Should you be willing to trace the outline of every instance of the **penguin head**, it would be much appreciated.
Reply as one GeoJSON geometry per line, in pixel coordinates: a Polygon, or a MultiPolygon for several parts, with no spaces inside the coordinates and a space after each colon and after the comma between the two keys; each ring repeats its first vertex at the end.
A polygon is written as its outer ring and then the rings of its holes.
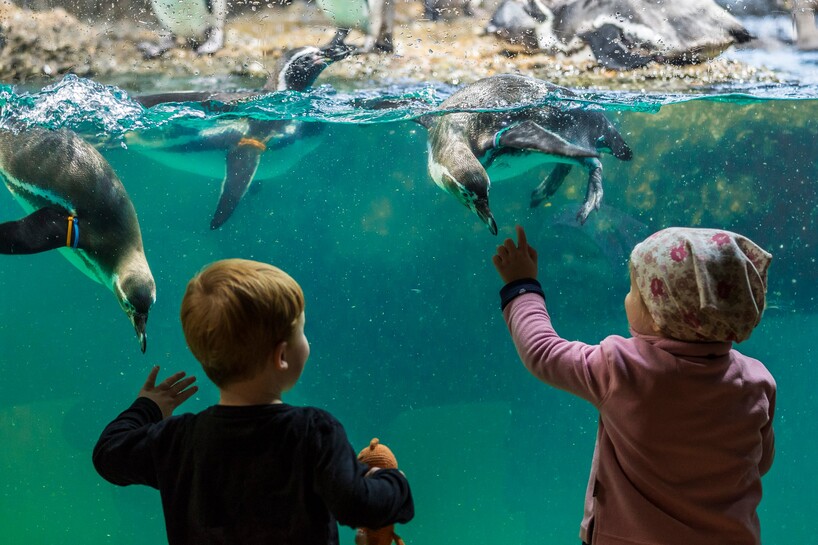
{"type": "Polygon", "coordinates": [[[447,153],[445,162],[438,160],[430,149],[428,167],[430,175],[435,183],[442,189],[451,194],[478,216],[494,235],[499,231],[489,205],[489,198],[490,180],[485,170],[472,153],[447,153]]]}
{"type": "Polygon", "coordinates": [[[129,318],[135,330],[142,353],[146,352],[146,325],[149,312],[156,299],[156,291],[154,279],[149,272],[136,272],[118,277],[114,283],[114,292],[123,310],[129,318]]]}
{"type": "Polygon", "coordinates": [[[320,49],[312,46],[306,46],[288,51],[282,59],[276,76],[267,81],[266,89],[274,89],[280,91],[304,91],[311,87],[321,72],[331,64],[348,56],[355,51],[355,47],[342,44],[335,44],[320,49]]]}

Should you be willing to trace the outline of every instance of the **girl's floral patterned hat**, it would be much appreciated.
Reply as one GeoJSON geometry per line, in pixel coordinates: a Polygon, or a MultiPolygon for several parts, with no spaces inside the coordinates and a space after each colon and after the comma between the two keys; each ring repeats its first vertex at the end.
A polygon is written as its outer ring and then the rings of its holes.
{"type": "Polygon", "coordinates": [[[668,228],[653,234],[634,248],[630,258],[633,278],[652,318],[667,337],[688,341],[729,341],[740,342],[748,338],[760,319],[765,306],[768,268],[772,258],[770,254],[742,235],[723,230],[688,228],[668,228]]]}

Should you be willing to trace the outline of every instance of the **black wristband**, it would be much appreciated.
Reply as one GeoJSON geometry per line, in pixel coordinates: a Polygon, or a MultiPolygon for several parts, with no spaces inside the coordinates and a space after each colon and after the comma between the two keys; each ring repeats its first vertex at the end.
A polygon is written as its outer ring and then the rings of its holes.
{"type": "Polygon", "coordinates": [[[504,310],[509,303],[515,298],[525,293],[536,293],[546,299],[540,283],[535,278],[523,278],[511,282],[507,284],[500,290],[501,306],[501,310],[504,310]]]}

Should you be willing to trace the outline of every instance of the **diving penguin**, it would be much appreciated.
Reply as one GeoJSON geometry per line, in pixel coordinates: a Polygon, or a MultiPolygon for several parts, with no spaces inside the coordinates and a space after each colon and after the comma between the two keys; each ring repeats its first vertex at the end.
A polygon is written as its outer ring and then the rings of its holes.
{"type": "MultiPolygon", "coordinates": [[[[274,178],[282,174],[317,147],[323,127],[320,123],[310,123],[291,120],[265,120],[249,118],[218,120],[215,126],[199,130],[175,125],[172,133],[160,132],[158,140],[146,140],[138,134],[127,139],[133,149],[167,165],[208,176],[215,172],[224,172],[218,204],[210,225],[211,229],[217,229],[229,219],[256,176],[263,153],[269,150],[280,151],[265,174],[265,178],[274,178]],[[180,161],[181,153],[196,153],[194,160],[180,161]],[[283,149],[297,141],[298,147],[285,153],[283,149]]],[[[146,107],[169,102],[196,102],[218,104],[227,111],[241,103],[275,91],[307,92],[321,72],[334,62],[349,56],[354,50],[352,46],[334,45],[322,49],[306,46],[288,52],[282,59],[280,69],[270,77],[262,92],[179,92],[139,96],[135,99],[146,107]]]]}
{"type": "Polygon", "coordinates": [[[142,352],[146,350],[146,323],[156,292],[155,283],[144,253],[141,233],[134,207],[117,175],[98,151],[74,133],[68,130],[50,131],[41,128],[12,126],[0,128],[0,176],[12,194],[28,214],[20,220],[0,223],[0,254],[31,254],[57,249],[74,265],[91,278],[111,289],[135,329],[142,352]]]}
{"type": "Polygon", "coordinates": [[[529,77],[505,74],[485,78],[463,88],[452,95],[439,106],[439,110],[494,110],[512,105],[533,104],[537,106],[507,111],[460,111],[440,115],[426,114],[417,120],[428,129],[428,171],[435,183],[477,214],[493,234],[497,234],[497,225],[489,206],[489,190],[491,182],[487,170],[491,170],[496,180],[513,177],[548,163],[558,163],[547,178],[531,194],[531,206],[535,207],[555,193],[573,167],[577,165],[587,169],[589,176],[585,201],[576,218],[583,224],[592,211],[599,208],[603,194],[601,152],[607,152],[622,160],[631,160],[632,151],[617,130],[602,113],[578,109],[561,109],[557,106],[540,105],[549,95],[576,96],[567,89],[529,77]]]}
{"type": "Polygon", "coordinates": [[[158,20],[167,32],[162,35],[158,43],[142,42],[137,47],[143,54],[145,58],[156,58],[175,46],[176,37],[183,38],[196,49],[197,54],[213,54],[224,46],[224,29],[227,12],[227,0],[151,0],[153,11],[158,20]]]}
{"type": "Polygon", "coordinates": [[[365,53],[373,51],[392,52],[394,48],[393,43],[393,34],[396,0],[317,0],[319,8],[327,14],[336,23],[337,31],[329,45],[343,45],[350,31],[356,29],[364,32],[367,36],[364,47],[360,51],[365,53]]]}

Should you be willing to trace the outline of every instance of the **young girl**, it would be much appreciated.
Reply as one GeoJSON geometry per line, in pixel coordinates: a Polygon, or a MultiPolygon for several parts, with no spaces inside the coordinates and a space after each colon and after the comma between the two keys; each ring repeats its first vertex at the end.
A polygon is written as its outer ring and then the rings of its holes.
{"type": "Polygon", "coordinates": [[[761,498],[761,477],[770,469],[774,452],[773,418],[776,390],[774,379],[762,363],[733,350],[732,343],[746,340],[760,320],[765,303],[767,270],[772,256],[743,236],[722,230],[671,228],[656,233],[635,247],[630,260],[631,288],[624,301],[632,337],[609,336],[596,346],[561,339],[553,328],[537,278],[537,254],[518,225],[518,245],[508,238],[499,248],[492,261],[506,285],[501,292],[503,313],[520,357],[531,373],[545,382],[589,401],[599,410],[599,424],[580,533],[583,543],[598,545],[759,545],[760,527],[756,511],[761,498]]]}

